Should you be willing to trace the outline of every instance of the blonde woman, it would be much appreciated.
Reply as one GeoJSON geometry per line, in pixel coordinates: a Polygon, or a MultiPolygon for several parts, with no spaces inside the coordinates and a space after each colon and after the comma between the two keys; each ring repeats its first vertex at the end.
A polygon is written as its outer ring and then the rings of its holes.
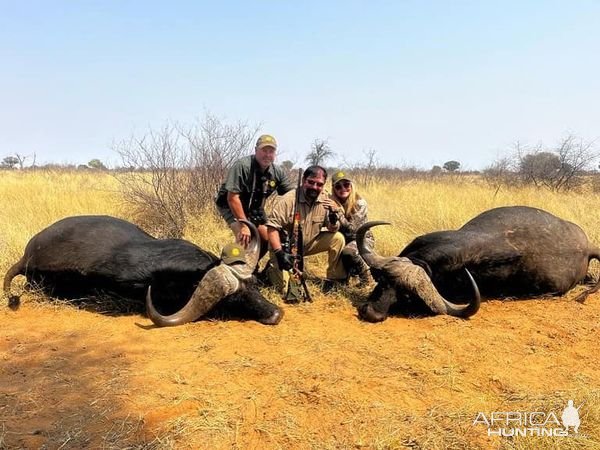
{"type": "MultiPolygon", "coordinates": [[[[345,236],[346,245],[342,251],[341,260],[349,276],[357,276],[359,279],[359,285],[362,286],[369,284],[372,279],[370,275],[369,268],[358,252],[356,241],[356,232],[360,226],[367,222],[367,211],[368,209],[366,200],[360,196],[356,190],[350,177],[344,171],[336,171],[332,177],[332,193],[327,205],[332,211],[339,211],[338,218],[340,225],[339,231],[345,236]]],[[[368,231],[365,237],[368,241],[367,243],[373,246],[373,235],[368,231]]]]}

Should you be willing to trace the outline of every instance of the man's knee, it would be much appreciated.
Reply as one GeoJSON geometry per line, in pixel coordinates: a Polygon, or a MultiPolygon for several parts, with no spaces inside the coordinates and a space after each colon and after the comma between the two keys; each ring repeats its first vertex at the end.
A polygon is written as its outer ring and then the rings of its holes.
{"type": "Polygon", "coordinates": [[[340,253],[341,253],[345,245],[345,239],[343,235],[339,232],[335,232],[332,237],[330,245],[331,248],[334,249],[340,253]]]}
{"type": "Polygon", "coordinates": [[[358,252],[354,248],[347,246],[345,246],[342,251],[342,257],[349,258],[353,258],[358,252]]]}
{"type": "Polygon", "coordinates": [[[260,237],[263,242],[268,242],[268,230],[266,226],[264,225],[258,225],[257,228],[258,232],[260,237]]]}

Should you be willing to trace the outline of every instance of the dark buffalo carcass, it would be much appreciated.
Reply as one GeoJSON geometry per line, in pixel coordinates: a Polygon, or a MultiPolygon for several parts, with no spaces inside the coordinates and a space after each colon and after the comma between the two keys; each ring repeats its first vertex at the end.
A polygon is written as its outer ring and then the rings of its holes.
{"type": "MultiPolygon", "coordinates": [[[[472,285],[471,274],[482,296],[490,298],[522,298],[535,296],[563,294],[586,278],[590,259],[600,259],[600,249],[592,245],[580,227],[540,209],[523,206],[495,208],[478,215],[456,231],[433,232],[416,238],[396,257],[381,257],[367,247],[364,233],[374,225],[386,224],[383,222],[370,222],[359,229],[357,238],[359,250],[379,282],[368,301],[358,309],[361,319],[374,322],[384,320],[391,305],[406,296],[420,298],[436,313],[445,313],[464,317],[475,313],[478,309],[474,303],[458,307],[445,299],[461,300],[468,297],[467,286],[472,285]]],[[[581,294],[576,300],[583,301],[589,293],[598,291],[598,282],[593,288],[581,294]]]]}
{"type": "Polygon", "coordinates": [[[62,219],[35,235],[26,246],[23,257],[9,269],[4,279],[4,290],[13,309],[19,306],[19,297],[10,295],[11,280],[18,275],[25,275],[29,284],[38,287],[50,296],[72,299],[103,293],[137,301],[142,305],[145,298],[148,317],[158,326],[174,326],[196,320],[210,311],[218,304],[218,309],[232,310],[243,317],[256,320],[264,324],[277,324],[282,317],[283,311],[263,297],[257,289],[252,274],[258,260],[258,232],[251,223],[245,222],[253,231],[253,238],[246,252],[246,262],[226,264],[218,257],[185,240],[175,239],[156,239],[130,222],[109,216],[76,216],[62,219]]]}

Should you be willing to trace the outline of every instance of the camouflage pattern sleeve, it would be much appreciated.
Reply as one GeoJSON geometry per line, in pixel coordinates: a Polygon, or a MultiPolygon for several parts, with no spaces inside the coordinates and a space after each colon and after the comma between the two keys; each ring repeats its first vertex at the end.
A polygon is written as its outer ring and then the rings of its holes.
{"type": "Polygon", "coordinates": [[[364,199],[360,199],[357,203],[357,208],[355,213],[351,215],[350,220],[343,216],[340,220],[341,230],[345,236],[347,242],[349,242],[356,239],[356,233],[357,229],[368,221],[367,213],[368,215],[368,208],[367,203],[364,199]]]}
{"type": "Polygon", "coordinates": [[[348,233],[350,227],[350,223],[349,221],[342,210],[339,216],[340,229],[339,230],[342,234],[346,235],[346,233],[348,233]]]}

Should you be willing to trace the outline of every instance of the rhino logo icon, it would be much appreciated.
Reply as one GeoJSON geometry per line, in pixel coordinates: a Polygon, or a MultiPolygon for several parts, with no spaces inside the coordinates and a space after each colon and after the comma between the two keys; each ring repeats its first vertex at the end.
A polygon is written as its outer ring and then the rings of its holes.
{"type": "Polygon", "coordinates": [[[573,427],[574,432],[578,434],[578,429],[580,425],[579,410],[583,404],[576,408],[573,405],[573,400],[568,400],[568,405],[563,411],[561,417],[562,423],[564,427],[567,432],[569,431],[569,427],[573,427]]]}

